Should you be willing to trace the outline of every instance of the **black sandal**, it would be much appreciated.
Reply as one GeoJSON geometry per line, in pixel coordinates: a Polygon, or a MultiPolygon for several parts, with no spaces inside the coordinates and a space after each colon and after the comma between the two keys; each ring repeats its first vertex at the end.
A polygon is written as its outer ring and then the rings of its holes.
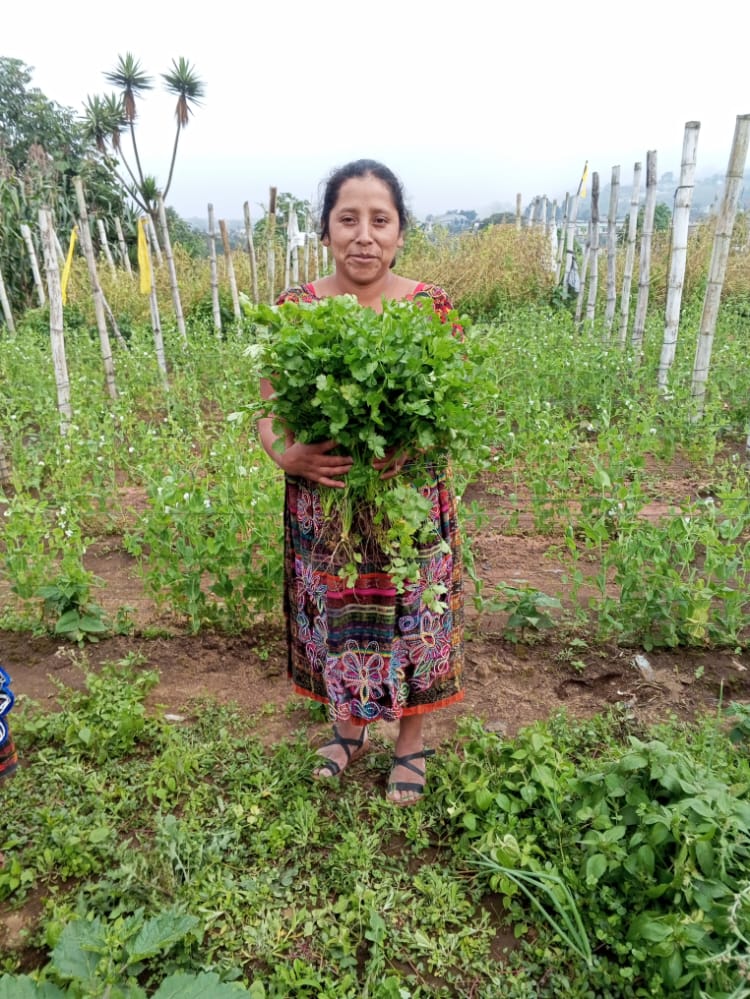
{"type": "Polygon", "coordinates": [[[341,737],[334,725],[334,738],[323,745],[321,749],[330,746],[340,746],[346,754],[346,761],[342,767],[334,760],[318,753],[323,762],[315,768],[323,771],[327,769],[328,773],[313,773],[313,779],[320,780],[329,780],[338,776],[351,764],[363,755],[369,748],[367,736],[367,726],[363,727],[362,736],[358,739],[341,737]]]}
{"type": "MultiPolygon", "coordinates": [[[[407,781],[390,781],[387,786],[386,800],[397,806],[404,807],[413,805],[423,797],[425,790],[425,782],[420,784],[407,781]],[[406,791],[415,793],[415,796],[406,799],[393,797],[392,791],[406,791]]],[[[425,759],[434,755],[435,751],[430,749],[417,752],[403,756],[394,755],[392,759],[392,772],[398,765],[413,772],[419,776],[425,779],[425,771],[418,768],[412,761],[421,758],[425,759]]]]}

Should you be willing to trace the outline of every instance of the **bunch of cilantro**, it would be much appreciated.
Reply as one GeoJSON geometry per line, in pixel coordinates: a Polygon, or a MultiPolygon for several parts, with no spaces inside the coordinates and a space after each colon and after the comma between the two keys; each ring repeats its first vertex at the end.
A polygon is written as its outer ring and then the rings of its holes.
{"type": "Polygon", "coordinates": [[[303,444],[335,439],[341,451],[355,459],[344,490],[322,488],[330,505],[338,505],[347,524],[346,504],[368,502],[376,508],[375,522],[382,525],[381,546],[391,558],[390,570],[397,580],[408,580],[414,569],[414,549],[409,550],[408,539],[423,536],[430,509],[410,497],[400,476],[385,481],[372,467],[372,461],[394,453],[417,457],[407,468],[413,478],[420,461],[434,465],[446,464],[449,455],[479,454],[486,445],[481,395],[487,392],[480,369],[466,348],[467,320],[454,313],[442,322],[428,298],[384,303],[382,314],[360,305],[354,296],[335,296],[313,304],[288,302],[278,306],[256,306],[249,310],[258,341],[251,350],[258,362],[258,374],[270,382],[274,394],[268,405],[280,433],[288,427],[303,444]]]}

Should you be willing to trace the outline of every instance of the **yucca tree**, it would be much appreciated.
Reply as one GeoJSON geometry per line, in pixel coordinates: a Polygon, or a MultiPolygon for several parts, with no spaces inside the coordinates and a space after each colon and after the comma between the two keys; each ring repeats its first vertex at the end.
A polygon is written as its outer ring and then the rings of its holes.
{"type": "Polygon", "coordinates": [[[120,56],[114,70],[104,73],[105,79],[119,90],[121,95],[125,121],[129,128],[137,170],[139,185],[143,183],[144,176],[140,161],[135,129],[135,123],[137,116],[136,98],[140,97],[149,90],[153,89],[153,80],[141,67],[140,62],[128,51],[124,56],[120,56]]]}
{"type": "Polygon", "coordinates": [[[201,100],[205,94],[205,84],[197,75],[195,70],[185,58],[181,57],[172,61],[171,71],[161,75],[167,91],[177,97],[177,102],[175,110],[176,131],[168,177],[162,196],[166,199],[172,180],[180,136],[182,131],[187,125],[194,108],[201,106],[201,100]]]}

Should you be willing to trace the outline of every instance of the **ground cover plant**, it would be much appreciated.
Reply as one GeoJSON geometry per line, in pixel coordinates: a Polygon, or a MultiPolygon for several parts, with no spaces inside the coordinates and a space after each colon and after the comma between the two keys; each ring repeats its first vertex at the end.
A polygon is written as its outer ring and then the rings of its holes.
{"type": "Polygon", "coordinates": [[[373,791],[388,769],[388,738],[375,732],[375,750],[333,797],[309,781],[309,734],[322,720],[305,708],[269,706],[248,714],[205,700],[170,723],[158,706],[160,667],[171,636],[186,635],[204,655],[203,636],[252,638],[259,663],[281,638],[281,485],[277,470],[257,444],[247,404],[257,398],[257,373],[246,356],[257,340],[250,323],[228,326],[221,337],[206,319],[190,318],[187,344],[165,324],[170,387],[164,390],[149,328],[135,321],[115,354],[119,399],[105,396],[96,332],[73,312],[66,330],[74,414],[68,434],[59,433],[44,310],[28,312],[15,337],[0,339],[0,434],[13,470],[0,496],[0,659],[12,656],[16,683],[37,642],[56,641],[79,658],[79,681],[58,691],[52,713],[21,695],[16,713],[24,766],[3,793],[0,821],[0,919],[6,929],[19,912],[32,912],[27,938],[3,944],[0,995],[223,995],[244,990],[258,996],[745,996],[748,919],[747,709],[726,687],[705,688],[710,714],[646,724],[630,688],[617,687],[593,719],[551,715],[504,738],[485,720],[497,686],[515,690],[545,682],[534,661],[553,650],[565,689],[595,683],[596,663],[641,653],[636,694],[649,685],[648,662],[673,651],[674,682],[693,690],[716,661],[734,663],[732,691],[741,693],[748,652],[747,331],[741,300],[722,308],[705,415],[694,420],[688,389],[698,305],[688,302],[668,394],[655,390],[661,319],[649,316],[642,359],[609,343],[600,328],[578,328],[561,304],[502,304],[472,327],[472,346],[499,392],[482,419],[490,426],[487,461],[455,455],[468,568],[470,700],[474,713],[442,741],[423,807],[394,815],[373,791]],[[159,643],[148,668],[137,651],[92,669],[93,649],[151,636],[159,643]],[[484,635],[523,675],[495,673],[493,659],[471,664],[472,649],[484,635]],[[537,568],[492,561],[499,536],[538,556],[537,568]],[[127,591],[106,574],[109,556],[138,584],[127,591]],[[290,731],[275,745],[262,738],[274,718],[290,731]],[[142,593],[156,609],[144,615],[142,593]]]}
{"type": "Polygon", "coordinates": [[[24,950],[37,969],[19,969],[16,949],[3,950],[0,996],[209,995],[377,997],[740,995],[747,950],[749,836],[747,715],[706,717],[690,727],[671,721],[644,732],[623,708],[582,723],[558,714],[506,740],[468,718],[442,753],[431,776],[432,792],[421,810],[393,810],[369,792],[388,770],[388,747],[379,743],[353,779],[332,790],[308,779],[312,758],[304,718],[291,738],[269,749],[258,739],[260,720],[205,702],[190,719],[168,719],[144,707],[158,676],[131,658],[91,671],[83,654],[77,659],[84,686],[59,689],[57,711],[27,701],[15,721],[30,762],[3,792],[3,851],[0,892],[3,907],[36,901],[41,912],[24,950]]]}

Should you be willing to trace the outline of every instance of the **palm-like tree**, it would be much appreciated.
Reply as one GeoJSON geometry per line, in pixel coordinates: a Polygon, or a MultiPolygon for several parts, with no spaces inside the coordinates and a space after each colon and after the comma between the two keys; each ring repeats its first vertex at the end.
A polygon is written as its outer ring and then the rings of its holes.
{"type": "Polygon", "coordinates": [[[124,99],[115,93],[102,97],[97,95],[87,97],[84,107],[84,134],[104,157],[107,164],[127,192],[144,211],[150,211],[150,199],[146,181],[153,182],[153,178],[145,178],[140,182],[133,172],[122,150],[121,137],[123,128],[128,124],[124,99]],[[109,143],[126,168],[131,180],[124,179],[117,170],[114,161],[108,158],[108,147],[109,143]]]}
{"type": "Polygon", "coordinates": [[[205,84],[197,75],[194,69],[186,59],[181,57],[177,60],[173,59],[171,71],[162,75],[167,91],[178,97],[175,112],[177,126],[168,178],[163,193],[165,200],[171,184],[181,131],[186,127],[194,107],[201,105],[201,100],[205,93],[205,84]]]}
{"type": "Polygon", "coordinates": [[[140,161],[134,126],[137,115],[136,98],[141,96],[147,91],[153,88],[153,80],[141,67],[140,62],[128,51],[124,56],[120,56],[115,69],[104,74],[105,79],[120,90],[124,112],[125,120],[129,126],[135,159],[139,178],[138,187],[143,186],[144,176],[140,161]]]}

